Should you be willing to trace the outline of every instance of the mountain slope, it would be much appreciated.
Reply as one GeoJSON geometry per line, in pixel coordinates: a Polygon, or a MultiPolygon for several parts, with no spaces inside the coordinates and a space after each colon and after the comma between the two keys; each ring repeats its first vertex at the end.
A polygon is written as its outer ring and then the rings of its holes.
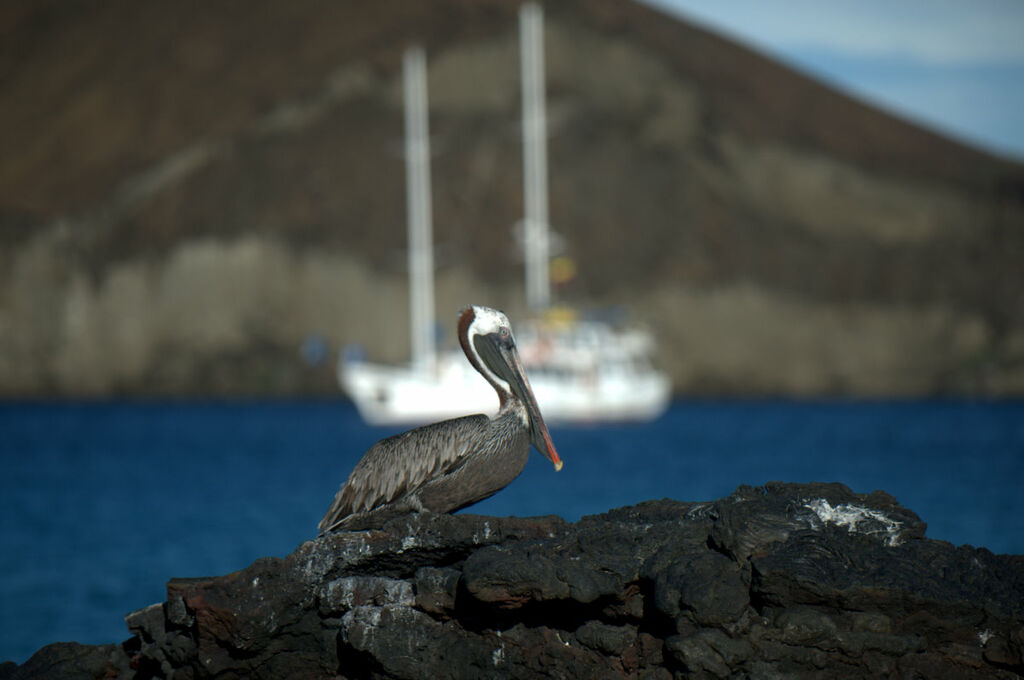
{"type": "MultiPolygon", "coordinates": [[[[263,393],[333,391],[329,366],[303,367],[296,347],[314,332],[333,345],[361,341],[378,360],[400,360],[407,353],[400,61],[403,48],[417,41],[428,48],[440,321],[449,326],[456,308],[472,300],[522,314],[521,267],[510,229],[521,214],[517,2],[332,3],[309,0],[285,5],[270,2],[173,5],[10,2],[0,17],[0,126],[12,132],[0,141],[0,277],[0,384],[6,394],[263,393]]],[[[584,305],[625,305],[658,333],[665,364],[681,392],[820,394],[1022,393],[1024,378],[1024,169],[893,118],[724,39],[626,0],[574,1],[546,6],[552,220],[580,274],[555,297],[584,305]]]]}

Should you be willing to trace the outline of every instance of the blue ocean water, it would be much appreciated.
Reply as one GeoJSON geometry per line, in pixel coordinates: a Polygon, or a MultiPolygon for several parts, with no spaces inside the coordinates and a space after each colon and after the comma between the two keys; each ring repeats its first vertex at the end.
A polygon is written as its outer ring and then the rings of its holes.
{"type": "MultiPolygon", "coordinates": [[[[221,402],[0,404],[0,658],[22,662],[38,648],[53,641],[118,642],[127,637],[123,614],[165,599],[164,583],[171,577],[218,575],[243,568],[260,556],[284,556],[315,534],[317,523],[339,485],[366,448],[394,430],[366,427],[347,402],[221,402]]],[[[568,520],[649,499],[710,500],[730,494],[740,484],[760,485],[768,481],[840,481],[860,493],[884,488],[928,523],[929,537],[986,547],[995,552],[1024,553],[1024,402],[830,402],[744,401],[736,402],[679,402],[654,424],[558,428],[551,433],[566,467],[559,473],[535,453],[522,476],[502,492],[471,509],[484,515],[560,515],[568,520]]]]}

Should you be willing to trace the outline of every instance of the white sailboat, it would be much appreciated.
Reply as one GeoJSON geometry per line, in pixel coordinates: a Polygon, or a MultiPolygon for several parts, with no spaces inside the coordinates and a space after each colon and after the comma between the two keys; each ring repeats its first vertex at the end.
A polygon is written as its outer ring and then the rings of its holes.
{"type": "MultiPolygon", "coordinates": [[[[640,330],[620,330],[602,322],[578,320],[574,314],[550,309],[549,246],[543,40],[543,17],[539,6],[530,2],[520,9],[520,24],[523,106],[525,234],[524,243],[527,301],[536,318],[516,324],[517,344],[540,408],[549,422],[599,422],[652,420],[666,411],[672,387],[667,376],[653,368],[651,360],[654,344],[649,334],[640,330]]],[[[405,111],[412,359],[408,366],[377,365],[344,357],[338,363],[339,382],[366,422],[376,425],[424,423],[474,413],[494,413],[498,407],[496,395],[471,367],[459,349],[438,354],[435,347],[426,70],[422,49],[408,49],[403,64],[405,111]]]]}

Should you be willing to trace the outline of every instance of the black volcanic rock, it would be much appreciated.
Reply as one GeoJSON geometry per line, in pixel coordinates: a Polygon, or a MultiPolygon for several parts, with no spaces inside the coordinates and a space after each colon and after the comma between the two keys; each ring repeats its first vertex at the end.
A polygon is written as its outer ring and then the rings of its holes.
{"type": "Polygon", "coordinates": [[[1024,558],[926,539],[924,522],[885,493],[855,494],[840,484],[772,484],[759,488],[742,487],[730,497],[711,503],[653,501],[568,523],[555,517],[517,518],[424,514],[394,520],[378,531],[338,533],[308,541],[285,559],[261,559],[246,569],[218,578],[171,580],[167,600],[126,616],[133,637],[119,646],[49,645],[21,666],[0,665],[0,678],[238,678],[409,678],[816,677],[1015,678],[1024,672],[1024,558]]]}

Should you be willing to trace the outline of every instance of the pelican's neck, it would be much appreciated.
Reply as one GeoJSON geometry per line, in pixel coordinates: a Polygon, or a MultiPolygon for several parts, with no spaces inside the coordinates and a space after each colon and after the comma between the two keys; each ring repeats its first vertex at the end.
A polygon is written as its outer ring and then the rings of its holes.
{"type": "MultiPolygon", "coordinates": [[[[510,385],[487,366],[473,344],[473,334],[471,329],[475,314],[474,309],[471,307],[464,310],[459,319],[458,328],[458,336],[460,344],[467,359],[477,372],[481,374],[495,390],[499,399],[499,411],[503,412],[514,404],[519,403],[519,399],[512,393],[510,385]]],[[[526,409],[520,404],[520,408],[526,409]]]]}
{"type": "Polygon", "coordinates": [[[485,364],[480,356],[471,346],[468,337],[462,344],[465,355],[471,364],[492,387],[495,391],[499,400],[499,408],[496,418],[511,413],[515,413],[525,426],[529,427],[529,415],[525,404],[512,392],[508,383],[499,377],[485,364]]]}
{"type": "Polygon", "coordinates": [[[499,400],[499,411],[504,411],[512,405],[517,404],[522,406],[519,400],[512,392],[508,383],[497,376],[483,361],[477,352],[472,348],[468,339],[463,344],[464,353],[472,366],[492,387],[497,393],[499,400]]]}
{"type": "Polygon", "coordinates": [[[522,423],[524,427],[529,427],[530,424],[528,411],[524,403],[513,395],[506,393],[504,401],[499,390],[499,413],[494,417],[498,417],[508,414],[514,414],[522,423]]]}

